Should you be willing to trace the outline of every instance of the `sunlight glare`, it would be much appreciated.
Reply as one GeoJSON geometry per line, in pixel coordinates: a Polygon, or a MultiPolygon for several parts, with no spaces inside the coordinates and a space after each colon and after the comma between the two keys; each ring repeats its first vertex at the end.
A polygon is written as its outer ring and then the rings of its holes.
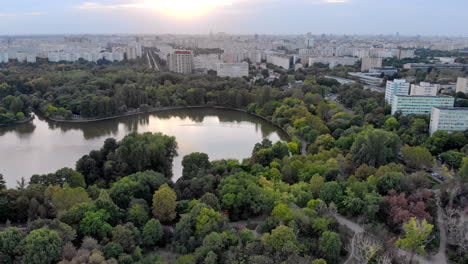
{"type": "Polygon", "coordinates": [[[143,8],[151,9],[155,11],[164,16],[181,20],[188,20],[203,17],[213,12],[216,8],[226,6],[232,5],[232,2],[228,0],[154,0],[150,1],[145,1],[142,5],[143,8]]]}

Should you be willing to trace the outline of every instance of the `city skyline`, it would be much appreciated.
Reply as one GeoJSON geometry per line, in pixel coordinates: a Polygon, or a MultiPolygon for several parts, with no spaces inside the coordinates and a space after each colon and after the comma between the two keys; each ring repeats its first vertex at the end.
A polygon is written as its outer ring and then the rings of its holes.
{"type": "Polygon", "coordinates": [[[468,2],[460,0],[439,1],[405,0],[380,1],[366,0],[292,0],[288,1],[272,0],[191,0],[175,0],[171,1],[159,0],[79,0],[65,1],[51,0],[45,1],[25,0],[20,2],[6,3],[0,12],[0,35],[61,34],[162,34],[170,33],[181,34],[206,34],[211,31],[216,32],[226,32],[232,34],[302,34],[306,32],[333,34],[363,35],[394,34],[398,32],[402,35],[447,36],[455,37],[468,35],[464,26],[468,23],[468,19],[461,10],[468,9],[468,2]]]}

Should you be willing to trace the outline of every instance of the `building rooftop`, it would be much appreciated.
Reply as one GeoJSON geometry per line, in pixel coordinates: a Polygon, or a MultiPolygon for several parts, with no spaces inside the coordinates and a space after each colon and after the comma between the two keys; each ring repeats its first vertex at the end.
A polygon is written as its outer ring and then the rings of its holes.
{"type": "Polygon", "coordinates": [[[442,110],[446,110],[461,111],[468,111],[468,107],[432,107],[435,108],[442,110]]]}
{"type": "Polygon", "coordinates": [[[393,96],[404,97],[423,97],[428,98],[426,97],[435,98],[441,97],[444,98],[453,98],[452,96],[446,95],[429,96],[427,95],[395,95],[393,96]]]}

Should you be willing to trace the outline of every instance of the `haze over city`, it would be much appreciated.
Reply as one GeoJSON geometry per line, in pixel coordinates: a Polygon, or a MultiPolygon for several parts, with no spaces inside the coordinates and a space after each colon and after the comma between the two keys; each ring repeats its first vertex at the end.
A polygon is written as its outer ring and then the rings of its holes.
{"type": "Polygon", "coordinates": [[[40,1],[36,0],[22,0],[20,1],[4,1],[0,14],[0,35],[53,34],[82,34],[86,33],[99,34],[132,33],[160,34],[164,33],[179,34],[206,34],[211,30],[215,32],[225,32],[233,34],[294,34],[308,32],[316,34],[328,33],[337,34],[394,34],[398,32],[403,35],[432,35],[465,36],[468,17],[463,10],[468,10],[468,1],[460,0],[324,0],[177,0],[170,1],[158,0],[73,0],[69,1],[55,0],[40,1]]]}

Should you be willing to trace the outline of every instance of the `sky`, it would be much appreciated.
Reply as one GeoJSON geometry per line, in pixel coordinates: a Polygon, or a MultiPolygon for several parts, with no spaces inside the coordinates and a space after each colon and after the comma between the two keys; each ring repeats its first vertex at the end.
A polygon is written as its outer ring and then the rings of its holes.
{"type": "Polygon", "coordinates": [[[468,0],[2,0],[0,11],[0,35],[57,34],[116,34],[120,33],[141,34],[207,34],[211,32],[224,32],[232,34],[303,34],[309,32],[316,34],[388,34],[413,35],[468,36],[468,0]]]}

